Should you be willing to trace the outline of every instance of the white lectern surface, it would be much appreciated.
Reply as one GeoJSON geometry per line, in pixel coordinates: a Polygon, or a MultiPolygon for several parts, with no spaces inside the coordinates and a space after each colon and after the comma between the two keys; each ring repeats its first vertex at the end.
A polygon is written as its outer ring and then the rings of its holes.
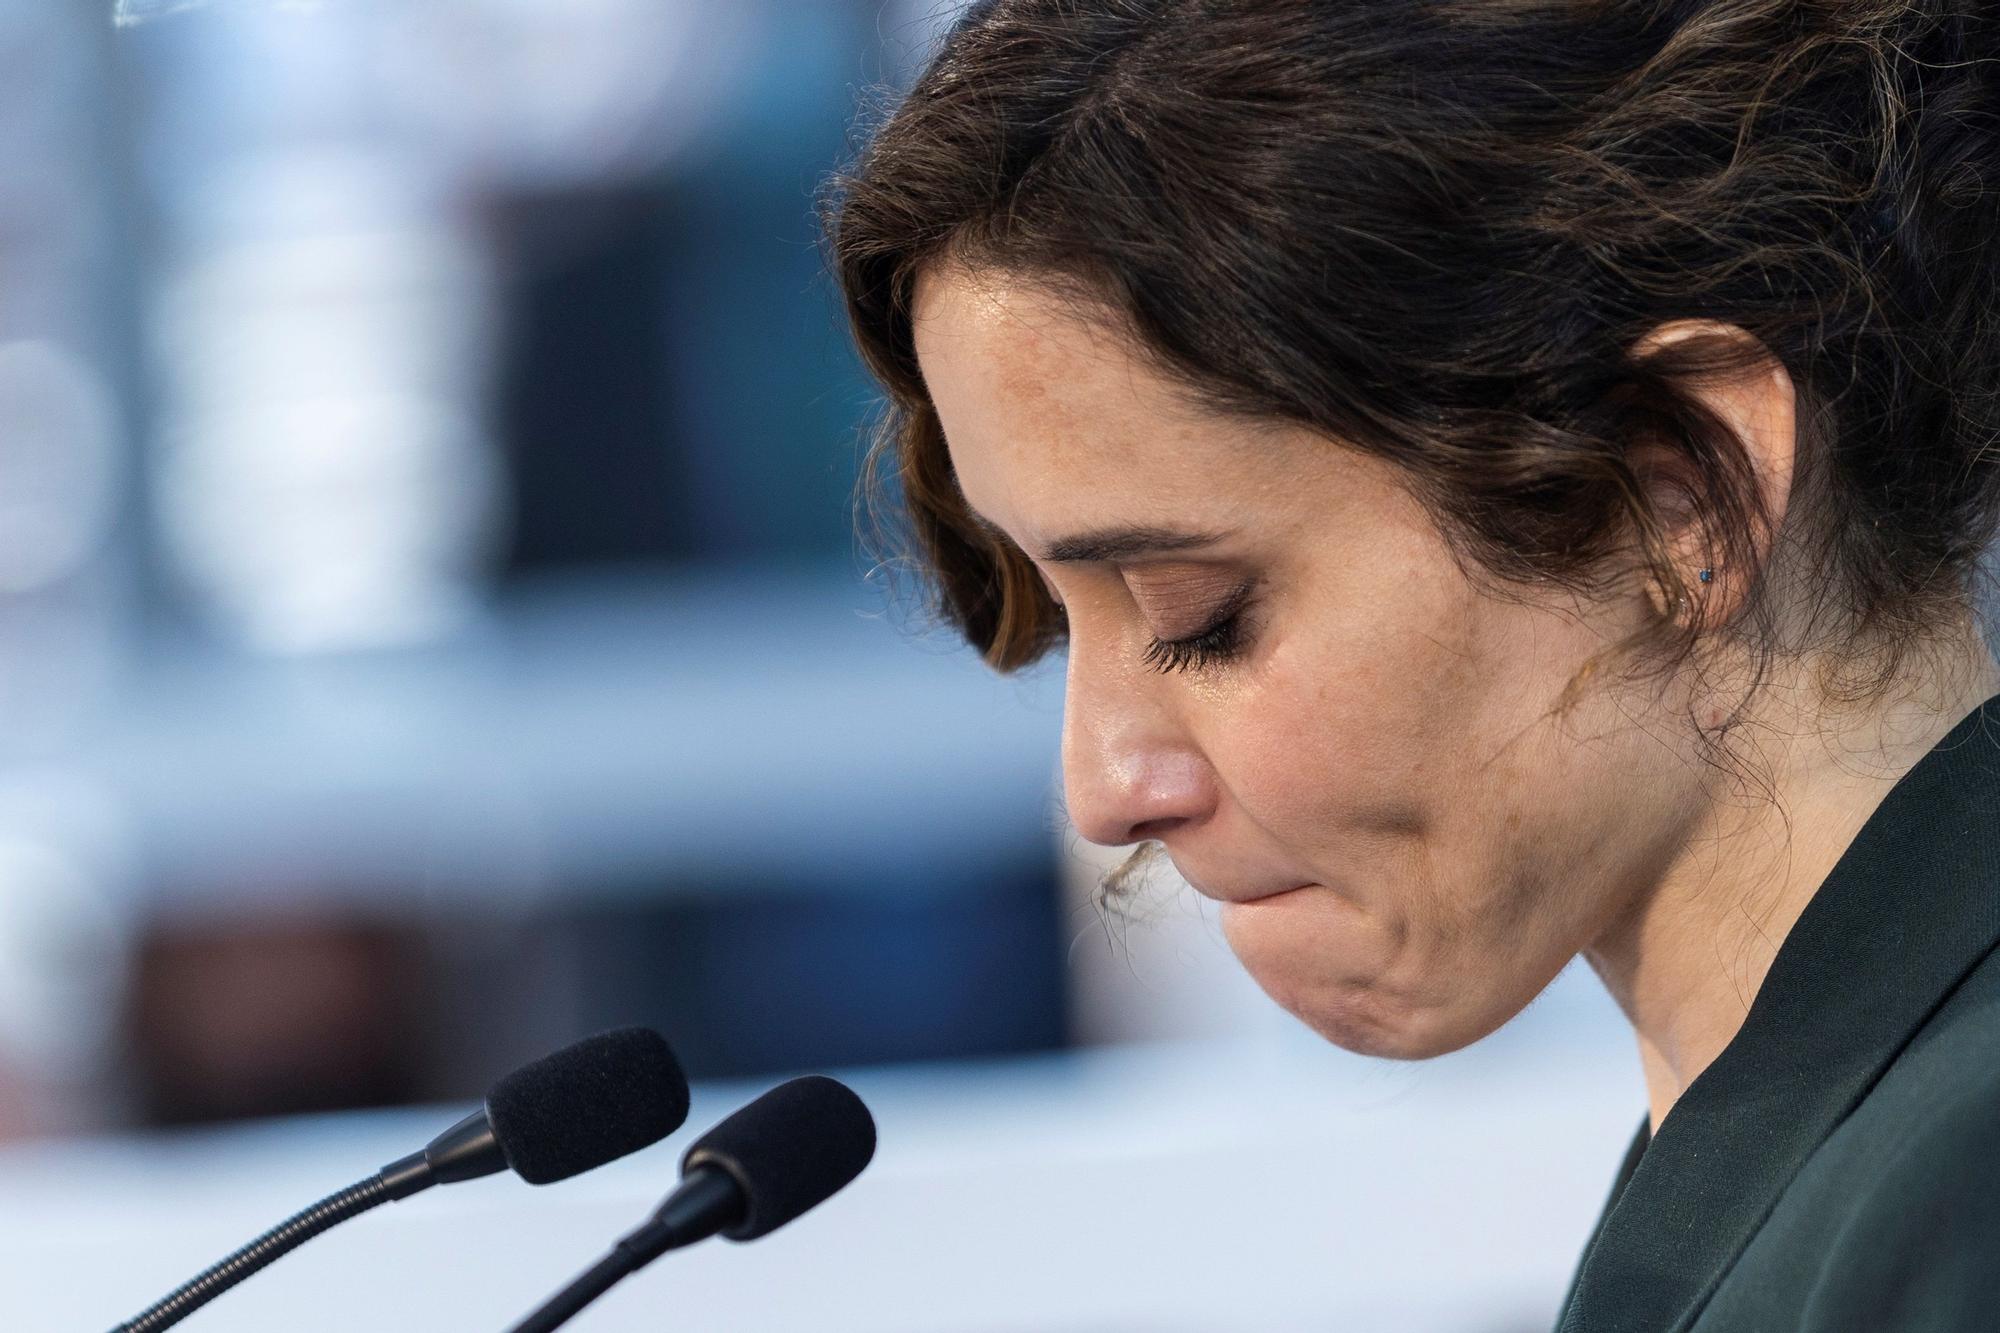
{"type": "MultiPolygon", "coordinates": [[[[1300,1032],[1279,1042],[1113,1048],[1018,1061],[842,1073],[877,1114],[881,1144],[873,1166],[847,1191],[778,1233],[745,1246],[717,1240],[660,1259],[573,1321],[580,1333],[730,1333],[1192,1333],[1196,1330],[1505,1333],[1545,1330],[1644,1100],[1628,1038],[1607,1022],[1533,1022],[1534,1012],[1469,1051],[1419,1065],[1357,1059],[1300,1032]]],[[[0,1330],[107,1330],[267,1226],[420,1145],[465,1109],[442,1107],[279,1121],[207,1132],[25,1147],[0,1152],[0,1330]]],[[[438,1189],[377,1210],[322,1236],[187,1320],[189,1333],[503,1329],[593,1260],[668,1192],[684,1145],[764,1084],[702,1084],[687,1128],[663,1144],[572,1181],[535,1189],[508,1175],[438,1189]]]]}

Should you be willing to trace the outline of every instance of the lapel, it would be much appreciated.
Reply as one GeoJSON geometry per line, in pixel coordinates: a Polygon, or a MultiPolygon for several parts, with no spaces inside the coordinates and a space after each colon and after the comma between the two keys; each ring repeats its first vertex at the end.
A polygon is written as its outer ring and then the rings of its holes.
{"type": "Polygon", "coordinates": [[[1558,1333],[1660,1333],[1687,1328],[1807,1158],[1862,1098],[1954,986],[2000,940],[2000,694],[1969,714],[1893,786],[1827,876],[1781,946],[1737,1036],[1682,1094],[1647,1145],[1643,1125],[1574,1279],[1558,1333]]]}

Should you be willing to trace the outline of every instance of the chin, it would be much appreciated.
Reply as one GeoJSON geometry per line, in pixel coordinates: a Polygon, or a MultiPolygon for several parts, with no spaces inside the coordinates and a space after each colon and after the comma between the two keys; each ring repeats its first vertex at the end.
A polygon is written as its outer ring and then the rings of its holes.
{"type": "Polygon", "coordinates": [[[1225,937],[1244,968],[1272,1000],[1330,1043],[1357,1054],[1388,1059],[1423,1060],[1460,1050],[1499,1029],[1521,1006],[1467,1003],[1480,997],[1456,994],[1440,1005],[1438,989],[1423,987],[1421,1000],[1410,989],[1393,989],[1381,983],[1380,969],[1356,965],[1352,955],[1365,952],[1349,934],[1357,922],[1315,912],[1310,923],[1296,914],[1252,904],[1226,906],[1221,916],[1225,937]]]}
{"type": "Polygon", "coordinates": [[[1283,1004],[1286,1009],[1327,1041],[1355,1054],[1379,1058],[1413,1061],[1430,1059],[1462,1049],[1496,1029],[1501,1023],[1477,1025],[1441,1023],[1439,1014],[1382,1014],[1380,1007],[1363,1003],[1347,1003],[1324,1008],[1283,1004]]]}

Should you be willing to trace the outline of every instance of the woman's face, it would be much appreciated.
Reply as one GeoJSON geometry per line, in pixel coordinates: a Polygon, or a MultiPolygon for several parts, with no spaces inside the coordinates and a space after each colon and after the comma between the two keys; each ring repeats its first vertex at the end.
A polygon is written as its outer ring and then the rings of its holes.
{"type": "Polygon", "coordinates": [[[1423,511],[1398,487],[1393,467],[1296,427],[1235,421],[1196,410],[1118,336],[1079,319],[1030,284],[943,267],[923,274],[916,299],[915,348],[968,505],[1033,559],[1069,618],[1063,760],[1068,811],[1084,837],[1110,846],[1157,838],[1195,889],[1224,903],[1220,919],[1233,952],[1275,1000],[1334,1043],[1367,1054],[1422,1058],[1483,1037],[1525,1006],[1577,952],[1638,907],[1689,827],[1700,766],[1673,747],[1647,710],[1589,689],[1564,722],[1547,715],[1576,669],[1645,614],[1644,599],[1585,608],[1566,598],[1524,602],[1484,596],[1459,572],[1423,511]]]}

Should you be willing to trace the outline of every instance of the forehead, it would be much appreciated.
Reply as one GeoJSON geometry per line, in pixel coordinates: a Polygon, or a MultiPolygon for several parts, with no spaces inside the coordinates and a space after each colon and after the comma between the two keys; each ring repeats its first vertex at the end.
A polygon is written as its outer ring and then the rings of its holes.
{"type": "Polygon", "coordinates": [[[967,502],[1025,544],[1091,521],[1205,521],[1217,526],[1241,516],[1242,507],[1284,500],[1331,460],[1329,443],[1300,431],[1229,418],[1199,408],[1185,390],[1149,363],[1125,334],[1079,313],[1074,304],[1009,275],[946,266],[924,271],[916,286],[913,333],[916,352],[967,502]]]}

